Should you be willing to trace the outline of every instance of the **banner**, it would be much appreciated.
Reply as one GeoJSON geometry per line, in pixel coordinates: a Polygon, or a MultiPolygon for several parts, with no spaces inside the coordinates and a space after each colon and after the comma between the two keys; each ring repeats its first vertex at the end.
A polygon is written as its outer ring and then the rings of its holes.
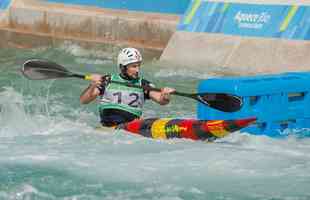
{"type": "Polygon", "coordinates": [[[310,6],[284,5],[274,5],[252,4],[213,2],[198,0],[193,0],[183,16],[178,26],[178,30],[182,31],[197,32],[219,33],[244,36],[267,37],[306,40],[310,39],[310,6]]]}
{"type": "Polygon", "coordinates": [[[100,1],[96,0],[46,0],[49,2],[54,2],[68,4],[75,4],[99,7],[113,9],[123,9],[135,11],[150,12],[164,13],[173,14],[177,14],[182,15],[185,11],[190,2],[190,0],[120,0],[104,0],[100,1]]]}
{"type": "Polygon", "coordinates": [[[10,4],[11,0],[0,0],[0,12],[7,9],[8,5],[10,4]]]}

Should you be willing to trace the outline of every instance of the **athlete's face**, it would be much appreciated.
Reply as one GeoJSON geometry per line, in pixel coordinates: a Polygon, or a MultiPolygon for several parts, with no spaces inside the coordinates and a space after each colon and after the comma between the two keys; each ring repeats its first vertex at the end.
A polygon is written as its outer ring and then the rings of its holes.
{"type": "Polygon", "coordinates": [[[132,78],[135,79],[137,79],[139,77],[139,73],[141,64],[141,62],[136,62],[138,63],[133,63],[128,65],[127,68],[127,75],[132,78]]]}

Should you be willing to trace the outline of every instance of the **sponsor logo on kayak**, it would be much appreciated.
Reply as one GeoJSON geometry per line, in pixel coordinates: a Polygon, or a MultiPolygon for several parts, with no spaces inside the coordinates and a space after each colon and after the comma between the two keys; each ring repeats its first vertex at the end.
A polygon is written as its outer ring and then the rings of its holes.
{"type": "Polygon", "coordinates": [[[234,19],[236,23],[237,23],[239,28],[256,29],[262,29],[265,24],[269,23],[271,16],[268,12],[254,13],[245,13],[241,11],[240,11],[235,15],[234,19]]]}
{"type": "Polygon", "coordinates": [[[170,126],[166,126],[165,129],[166,134],[176,134],[176,133],[178,134],[182,131],[187,131],[187,128],[185,127],[181,127],[177,125],[172,125],[170,126]]]}

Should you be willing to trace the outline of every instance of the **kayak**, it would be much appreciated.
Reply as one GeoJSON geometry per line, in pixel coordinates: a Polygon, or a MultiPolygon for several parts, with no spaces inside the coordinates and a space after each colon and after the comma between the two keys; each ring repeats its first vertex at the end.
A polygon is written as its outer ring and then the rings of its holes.
{"type": "MultiPolygon", "coordinates": [[[[120,129],[124,130],[129,134],[133,134],[156,139],[162,139],[183,138],[195,140],[205,140],[212,141],[218,138],[222,138],[233,132],[237,131],[243,128],[248,126],[256,121],[256,118],[251,118],[232,120],[208,120],[186,119],[155,118],[151,118],[147,119],[138,119],[127,123],[121,124],[113,129],[120,129]]],[[[107,130],[105,126],[99,129],[107,130]]]]}

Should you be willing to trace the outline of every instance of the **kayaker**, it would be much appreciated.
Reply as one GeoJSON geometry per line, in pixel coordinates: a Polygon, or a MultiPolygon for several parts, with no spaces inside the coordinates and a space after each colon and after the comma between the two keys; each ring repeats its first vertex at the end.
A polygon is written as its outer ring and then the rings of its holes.
{"type": "Polygon", "coordinates": [[[124,82],[139,86],[154,87],[152,83],[139,76],[139,73],[142,62],[142,57],[139,51],[134,48],[123,48],[120,52],[118,56],[117,64],[120,70],[120,74],[112,74],[103,76],[99,74],[91,74],[90,77],[91,83],[82,93],[80,97],[80,102],[83,104],[87,104],[93,101],[99,96],[99,109],[101,124],[108,127],[131,121],[142,116],[142,110],[145,100],[150,99],[162,105],[168,104],[170,100],[170,94],[176,89],[167,87],[161,88],[161,91],[150,91],[146,89],[130,87],[110,82],[111,80],[114,81],[124,82]]]}

